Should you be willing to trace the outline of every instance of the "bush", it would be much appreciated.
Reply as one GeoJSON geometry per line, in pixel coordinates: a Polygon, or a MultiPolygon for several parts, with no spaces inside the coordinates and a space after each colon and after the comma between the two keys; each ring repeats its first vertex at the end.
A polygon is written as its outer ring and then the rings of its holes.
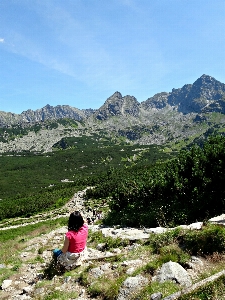
{"type": "Polygon", "coordinates": [[[224,227],[212,224],[209,224],[202,229],[203,230],[197,231],[188,231],[183,237],[183,247],[191,253],[191,254],[196,255],[196,254],[203,255],[213,254],[215,252],[224,252],[225,250],[225,229],[224,227]]]}

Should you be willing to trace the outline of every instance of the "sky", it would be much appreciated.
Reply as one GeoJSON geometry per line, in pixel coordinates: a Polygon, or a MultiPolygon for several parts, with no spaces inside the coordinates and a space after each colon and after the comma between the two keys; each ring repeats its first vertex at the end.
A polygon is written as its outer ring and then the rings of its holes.
{"type": "Polygon", "coordinates": [[[191,84],[203,74],[210,75],[225,84],[225,0],[220,0],[40,0],[0,0],[0,111],[10,112],[18,114],[29,109],[35,110],[43,107],[48,104],[52,106],[67,105],[81,109],[93,108],[97,110],[114,92],[119,91],[123,96],[128,95],[134,96],[140,102],[144,101],[155,94],[161,92],[169,92],[174,88],[180,88],[185,84],[191,84]]]}

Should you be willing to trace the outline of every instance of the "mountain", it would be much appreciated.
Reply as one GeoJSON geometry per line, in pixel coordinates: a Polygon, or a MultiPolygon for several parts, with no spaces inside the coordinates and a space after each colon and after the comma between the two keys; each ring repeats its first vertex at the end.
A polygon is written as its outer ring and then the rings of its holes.
{"type": "Polygon", "coordinates": [[[30,109],[19,114],[0,112],[0,127],[26,122],[34,123],[49,120],[54,120],[64,118],[68,118],[80,121],[86,121],[91,115],[98,120],[106,120],[113,116],[132,116],[138,118],[143,114],[143,111],[155,109],[159,110],[168,106],[184,114],[191,113],[218,112],[225,113],[225,85],[209,75],[203,75],[192,84],[185,84],[182,88],[174,89],[170,92],[164,92],[158,93],[144,101],[139,103],[135,97],[128,95],[123,97],[120,92],[116,92],[106,100],[104,104],[97,110],[91,109],[82,109],[82,110],[66,105],[59,105],[55,107],[48,105],[40,109],[34,111],[30,109]]]}
{"type": "Polygon", "coordinates": [[[122,97],[121,93],[117,92],[115,92],[112,96],[108,98],[102,106],[94,113],[94,117],[99,120],[105,120],[113,116],[122,116],[126,115],[131,116],[138,117],[140,112],[140,104],[135,97],[131,96],[127,95],[129,96],[122,97]]]}
{"type": "Polygon", "coordinates": [[[172,92],[168,97],[168,103],[171,105],[178,105],[178,111],[181,111],[183,113],[189,113],[194,112],[198,113],[203,112],[211,112],[215,111],[223,113],[225,112],[225,84],[222,83],[210,76],[203,75],[192,84],[193,85],[187,84],[189,85],[185,85],[180,89],[173,89],[172,92]]]}
{"type": "Polygon", "coordinates": [[[141,103],[145,109],[155,108],[159,109],[163,108],[167,105],[174,107],[176,107],[177,111],[184,113],[184,114],[189,113],[218,112],[225,113],[225,84],[218,81],[214,78],[207,75],[203,75],[192,84],[185,84],[182,88],[174,89],[169,93],[161,93],[157,94],[141,103]]]}
{"type": "Polygon", "coordinates": [[[225,84],[208,75],[204,74],[192,84],[185,84],[182,88],[174,89],[170,92],[160,92],[140,103],[134,96],[128,95],[124,96],[118,91],[108,98],[102,106],[98,109],[79,109],[66,105],[59,105],[55,107],[48,105],[40,109],[34,111],[30,109],[19,114],[0,112],[0,152],[25,150],[30,151],[51,151],[51,148],[64,137],[69,137],[102,133],[113,138],[122,138],[129,142],[140,144],[154,144],[177,143],[183,140],[190,142],[194,142],[205,137],[214,132],[219,131],[223,134],[225,121],[225,84]],[[75,121],[75,123],[60,121],[65,119],[75,121]],[[26,127],[26,131],[22,130],[26,127]],[[48,132],[46,135],[46,128],[48,132]]]}
{"type": "Polygon", "coordinates": [[[89,112],[85,113],[85,111],[80,110],[76,108],[71,107],[67,105],[59,105],[55,107],[51,106],[48,103],[46,106],[40,109],[34,111],[30,109],[26,111],[24,111],[20,114],[14,114],[10,113],[0,112],[0,127],[16,124],[30,123],[41,122],[48,120],[52,120],[64,118],[68,118],[80,121],[84,119],[90,114],[89,112]]]}

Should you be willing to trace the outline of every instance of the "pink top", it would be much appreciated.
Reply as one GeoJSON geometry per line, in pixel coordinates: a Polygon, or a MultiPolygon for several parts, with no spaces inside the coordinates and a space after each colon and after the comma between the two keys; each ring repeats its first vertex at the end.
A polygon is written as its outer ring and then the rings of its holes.
{"type": "Polygon", "coordinates": [[[88,233],[88,228],[87,224],[84,224],[79,230],[78,232],[74,231],[71,230],[66,233],[66,237],[69,239],[69,243],[68,252],[75,253],[79,253],[83,251],[86,246],[86,244],[88,233]]]}

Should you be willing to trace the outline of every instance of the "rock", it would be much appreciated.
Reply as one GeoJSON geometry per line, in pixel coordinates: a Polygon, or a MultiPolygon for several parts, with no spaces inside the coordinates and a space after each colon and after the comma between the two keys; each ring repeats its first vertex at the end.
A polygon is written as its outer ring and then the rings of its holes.
{"type": "Polygon", "coordinates": [[[222,215],[214,217],[214,218],[209,219],[209,222],[213,224],[220,224],[224,226],[225,224],[225,214],[222,214],[222,215]]]}
{"type": "Polygon", "coordinates": [[[138,292],[143,287],[147,285],[148,283],[148,279],[140,275],[139,275],[135,277],[128,277],[123,283],[119,291],[119,294],[117,300],[125,300],[129,298],[134,292],[138,292]]]}
{"type": "Polygon", "coordinates": [[[165,232],[169,229],[161,227],[157,227],[155,228],[150,228],[148,231],[152,232],[150,233],[160,234],[165,232]]]}
{"type": "Polygon", "coordinates": [[[106,237],[110,236],[114,238],[129,239],[127,240],[133,241],[140,240],[144,240],[149,238],[150,233],[143,230],[144,229],[130,228],[120,228],[114,229],[105,227],[101,229],[103,235],[106,237]]]}
{"type": "Polygon", "coordinates": [[[111,269],[111,264],[110,263],[106,263],[101,265],[101,270],[106,271],[111,269]]]}
{"type": "Polygon", "coordinates": [[[1,285],[2,289],[2,290],[7,289],[10,285],[11,287],[12,281],[13,280],[4,280],[2,283],[2,287],[1,285]]]}
{"type": "Polygon", "coordinates": [[[114,270],[118,268],[118,265],[117,264],[113,264],[111,268],[113,269],[111,270],[114,270]]]}
{"type": "Polygon", "coordinates": [[[141,259],[137,259],[135,260],[130,260],[124,261],[120,264],[123,266],[138,266],[142,265],[142,260],[141,259]]]}
{"type": "Polygon", "coordinates": [[[29,294],[29,293],[33,292],[34,288],[33,286],[27,286],[23,288],[23,293],[29,294]]]}
{"type": "Polygon", "coordinates": [[[192,281],[190,276],[184,268],[179,264],[175,262],[170,261],[162,265],[162,267],[158,270],[156,274],[152,279],[152,281],[157,281],[161,283],[165,282],[166,281],[171,281],[175,283],[177,283],[185,287],[189,287],[192,285],[192,281]]]}
{"type": "Polygon", "coordinates": [[[0,264],[0,269],[5,268],[6,268],[6,265],[4,264],[0,264]]]}
{"type": "Polygon", "coordinates": [[[68,283],[71,279],[72,277],[71,276],[67,276],[66,278],[65,276],[64,283],[68,283]]]}
{"type": "Polygon", "coordinates": [[[158,292],[159,293],[155,293],[150,296],[150,300],[161,300],[162,298],[162,293],[158,292]]]}
{"type": "Polygon", "coordinates": [[[36,295],[43,294],[45,293],[45,289],[42,287],[38,288],[34,291],[35,296],[36,295]]]}
{"type": "Polygon", "coordinates": [[[203,266],[204,264],[202,260],[194,256],[192,256],[189,262],[187,262],[188,267],[192,269],[196,268],[196,267],[198,268],[203,266]]]}
{"type": "Polygon", "coordinates": [[[112,252],[116,254],[119,254],[123,251],[121,249],[117,248],[113,249],[112,252]]]}
{"type": "Polygon", "coordinates": [[[195,222],[197,223],[193,223],[189,225],[188,224],[188,228],[192,230],[198,230],[202,229],[203,223],[204,222],[195,222]]]}
{"type": "Polygon", "coordinates": [[[131,275],[132,275],[135,270],[135,269],[136,268],[133,267],[129,268],[126,272],[126,274],[131,275]]]}
{"type": "Polygon", "coordinates": [[[106,243],[99,243],[96,247],[96,249],[100,251],[104,251],[105,247],[106,247],[106,243]]]}
{"type": "Polygon", "coordinates": [[[103,275],[104,273],[103,269],[102,271],[100,267],[96,267],[98,268],[94,268],[89,271],[90,274],[95,278],[97,278],[103,275]]]}

